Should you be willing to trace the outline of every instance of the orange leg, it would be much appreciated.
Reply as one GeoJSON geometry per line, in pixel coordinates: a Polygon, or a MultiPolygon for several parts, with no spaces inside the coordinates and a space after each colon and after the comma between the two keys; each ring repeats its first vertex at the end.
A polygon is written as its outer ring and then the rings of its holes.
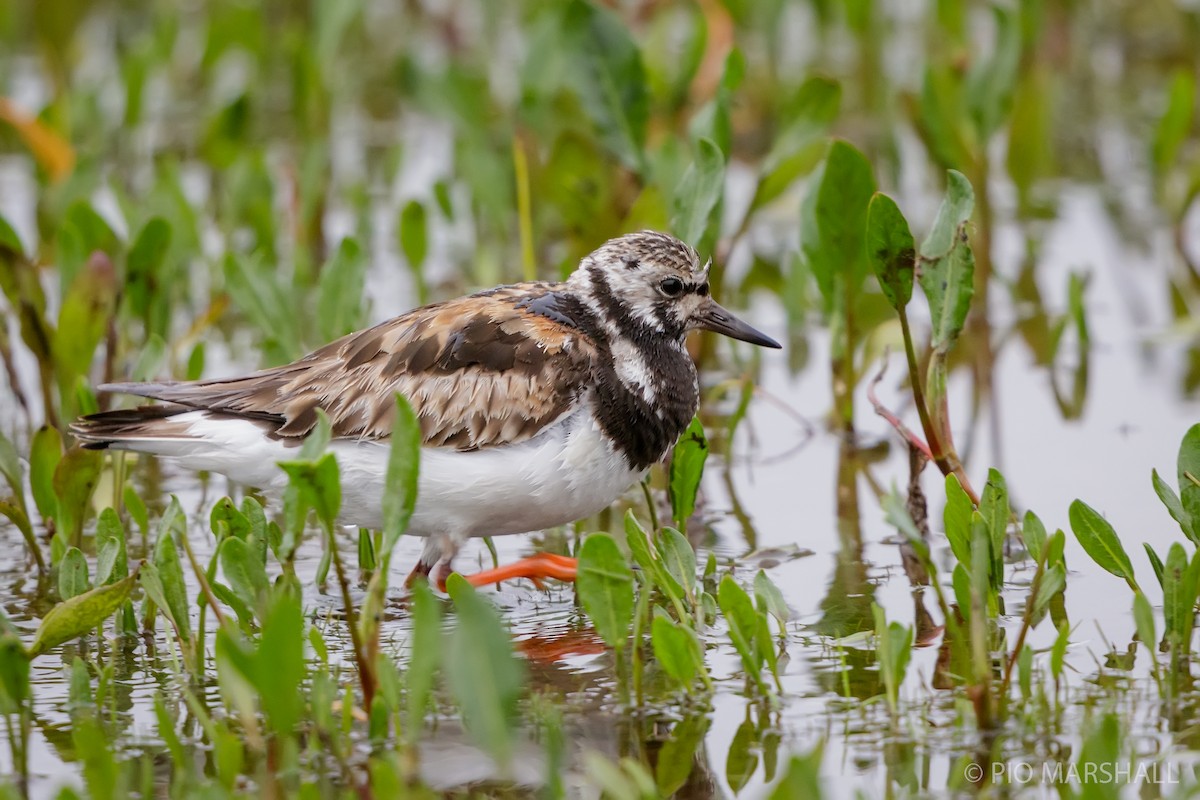
{"type": "Polygon", "coordinates": [[[477,587],[518,578],[527,578],[533,581],[535,585],[541,588],[543,579],[550,578],[563,581],[573,582],[576,578],[577,566],[576,559],[548,553],[539,553],[510,564],[464,576],[468,582],[477,587]]]}

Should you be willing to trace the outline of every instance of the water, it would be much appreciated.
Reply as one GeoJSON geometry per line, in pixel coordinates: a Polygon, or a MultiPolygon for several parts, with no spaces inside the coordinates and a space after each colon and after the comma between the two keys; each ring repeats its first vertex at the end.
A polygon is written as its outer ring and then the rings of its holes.
{"type": "MultiPolygon", "coordinates": [[[[720,624],[704,636],[717,690],[685,796],[731,796],[731,773],[744,797],[761,797],[773,780],[767,765],[825,742],[824,772],[831,797],[882,796],[911,769],[920,788],[938,792],[957,780],[958,758],[978,748],[977,737],[954,721],[959,713],[950,694],[930,688],[938,649],[916,648],[902,695],[933,725],[919,735],[891,732],[881,706],[846,702],[842,689],[861,697],[879,693],[878,678],[864,644],[822,637],[827,622],[867,611],[871,598],[904,624],[914,623],[917,609],[896,542],[873,491],[907,484],[908,457],[884,421],[873,415],[863,385],[856,394],[858,454],[868,475],[838,484],[847,444],[825,421],[831,405],[828,334],[811,315],[801,334],[807,351],[804,369],[791,371],[791,352],[761,354],[757,396],[734,441],[732,462],[711,458],[700,498],[702,521],[690,530],[702,563],[710,550],[746,578],[761,565],[782,590],[795,616],[789,627],[782,699],[777,709],[748,702],[740,664],[720,624]],[[857,494],[859,516],[839,518],[838,488],[857,494]],[[737,744],[747,719],[762,741],[749,748],[737,744]]],[[[1142,542],[1161,553],[1181,535],[1151,490],[1150,469],[1172,477],[1178,442],[1199,413],[1184,385],[1193,330],[1177,329],[1168,288],[1177,271],[1177,255],[1138,155],[1144,144],[1118,120],[1104,119],[1096,139],[1103,175],[1059,178],[1050,190],[1057,209],[1050,219],[1023,214],[1008,179],[997,176],[988,187],[997,210],[992,253],[997,276],[989,316],[995,349],[993,393],[975,415],[965,368],[950,379],[951,417],[959,447],[969,447],[968,472],[978,487],[990,465],[1004,471],[1016,508],[1036,510],[1049,529],[1067,528],[1067,504],[1080,497],[1104,513],[1121,535],[1144,585],[1152,584],[1142,542]],[[1054,379],[1069,392],[1075,344],[1069,332],[1058,366],[1042,366],[1015,328],[1031,319],[1031,307],[1011,302],[1000,287],[1016,282],[1031,250],[1042,300],[1051,315],[1066,311],[1069,273],[1087,275],[1086,308],[1091,340],[1087,389],[1081,414],[1065,420],[1051,386],[1054,379]]],[[[569,587],[519,584],[484,593],[498,606],[529,662],[531,694],[562,709],[570,748],[568,785],[586,797],[582,755],[592,750],[613,757],[659,753],[680,710],[658,707],[636,720],[620,709],[609,653],[600,652],[569,587]]],[[[69,645],[34,661],[33,796],[48,797],[63,783],[80,785],[69,736],[68,665],[76,653],[113,661],[125,749],[158,751],[152,698],[170,687],[173,644],[161,633],[152,639],[124,643],[118,653],[69,645]]],[[[373,322],[414,304],[412,277],[401,265],[391,228],[402,203],[454,169],[453,126],[414,114],[397,125],[404,152],[394,179],[369,186],[373,265],[367,284],[373,322]]],[[[1068,534],[1066,609],[1073,626],[1067,717],[1056,739],[1065,748],[1078,747],[1078,726],[1111,648],[1123,651],[1133,635],[1130,593],[1093,563],[1068,534]]],[[[456,720],[444,714],[422,749],[422,777],[438,790],[464,789],[496,777],[495,766],[464,735],[456,720]]],[[[29,570],[19,532],[0,521],[0,602],[19,629],[31,634],[49,605],[29,570]]],[[[494,254],[474,272],[461,271],[485,233],[467,216],[432,227],[428,280],[453,285],[497,271],[494,254]]],[[[216,497],[239,490],[214,477],[204,487],[190,474],[164,471],[158,492],[178,494],[192,521],[193,541],[202,562],[211,554],[206,515],[216,497]]],[[[28,242],[36,241],[35,179],[26,158],[0,161],[0,210],[28,242]]],[[[313,587],[319,549],[311,540],[297,561],[308,608],[331,643],[331,658],[350,664],[338,598],[313,587]]],[[[914,136],[901,137],[900,204],[920,232],[934,215],[939,189],[931,185],[914,136]]],[[[1141,751],[1177,747],[1156,713],[1144,653],[1131,673],[1138,686],[1125,716],[1141,751]]],[[[368,171],[355,154],[395,133],[352,118],[340,121],[330,159],[341,179],[368,171]]],[[[800,186],[755,223],[745,239],[784,253],[794,244],[800,186]]],[[[894,325],[881,327],[860,370],[873,374],[885,340],[894,345],[879,397],[911,423],[894,325]]],[[[246,330],[210,339],[207,375],[232,374],[260,363],[246,330]]],[[[785,309],[777,296],[757,293],[748,319],[781,342],[787,340],[785,309]]],[[[407,654],[408,620],[399,589],[393,589],[383,640],[399,659],[407,654]]],[[[525,789],[538,786],[544,757],[527,730],[510,779],[525,789]]],[[[923,474],[938,563],[951,564],[940,530],[941,477],[930,467],[923,474]]],[[[328,241],[356,231],[357,212],[342,198],[331,201],[323,222],[328,241]]],[[[511,536],[495,540],[501,563],[533,552],[539,537],[511,536]]],[[[12,94],[33,107],[49,92],[25,67],[12,94]]],[[[192,202],[207,202],[207,165],[184,164],[192,202]]],[[[472,541],[456,562],[464,572],[492,564],[484,545],[472,541]]],[[[422,543],[405,539],[395,555],[396,584],[415,560],[422,543]]],[[[707,383],[735,374],[723,342],[707,383]]],[[[1028,640],[1040,652],[1050,647],[1056,632],[1044,621],[1028,640]]],[[[728,184],[731,198],[745,196],[747,167],[734,167],[728,184]]],[[[1094,68],[1101,79],[1114,80],[1110,52],[1100,49],[1094,68]]],[[[1031,569],[1018,567],[1009,601],[1023,598],[1031,569]]],[[[37,366],[21,353],[18,364],[30,394],[37,366]]],[[[8,401],[0,416],[6,432],[24,421],[8,401]]],[[[734,251],[729,274],[743,274],[749,268],[745,248],[734,251]]],[[[205,232],[205,253],[220,252],[220,239],[214,223],[205,232]]],[[[1015,605],[1002,621],[1011,643],[1020,621],[1015,605]]],[[[1191,213],[1184,240],[1197,242],[1200,214],[1191,213]]],[[[627,501],[644,516],[640,492],[633,490],[627,501]]],[[[0,748],[0,772],[11,772],[7,748],[0,748]]],[[[461,184],[453,192],[457,206],[470,204],[461,184]]],[[[1195,754],[1176,750],[1173,763],[1195,761],[1195,754]]],[[[117,202],[100,190],[96,194],[115,215],[117,202]]],[[[728,410],[728,399],[705,409],[713,415],[728,410]]],[[[917,311],[913,323],[923,332],[928,321],[917,311]]]]}

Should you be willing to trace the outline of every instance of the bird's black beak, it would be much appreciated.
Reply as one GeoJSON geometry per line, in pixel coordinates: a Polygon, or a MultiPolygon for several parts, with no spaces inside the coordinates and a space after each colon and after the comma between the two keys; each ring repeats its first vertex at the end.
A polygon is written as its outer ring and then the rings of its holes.
{"type": "Polygon", "coordinates": [[[759,346],[780,349],[781,345],[773,339],[749,325],[709,298],[696,314],[696,327],[718,333],[759,346]]]}

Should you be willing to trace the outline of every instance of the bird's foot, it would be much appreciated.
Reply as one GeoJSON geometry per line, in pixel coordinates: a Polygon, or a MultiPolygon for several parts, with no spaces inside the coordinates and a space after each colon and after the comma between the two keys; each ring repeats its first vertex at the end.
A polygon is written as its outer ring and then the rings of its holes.
{"type": "MultiPolygon", "coordinates": [[[[510,564],[463,576],[472,585],[478,587],[518,578],[528,578],[540,589],[544,579],[551,578],[562,581],[572,582],[576,579],[577,569],[577,559],[549,553],[539,553],[510,564]]],[[[444,579],[438,582],[444,587],[444,579]]]]}

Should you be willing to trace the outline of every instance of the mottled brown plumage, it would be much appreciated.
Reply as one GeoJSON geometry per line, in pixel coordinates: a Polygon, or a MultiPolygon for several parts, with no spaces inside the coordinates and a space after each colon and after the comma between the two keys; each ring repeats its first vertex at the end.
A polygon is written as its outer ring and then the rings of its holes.
{"type": "Polygon", "coordinates": [[[396,391],[407,397],[421,421],[425,444],[467,450],[526,440],[567,411],[577,399],[590,375],[595,344],[581,331],[520,307],[520,303],[560,288],[562,284],[532,283],[514,285],[425,307],[340,339],[290,364],[231,379],[173,383],[117,384],[107,388],[187,407],[252,417],[271,423],[277,436],[301,439],[316,424],[318,407],[329,416],[335,438],[385,439],[390,436],[396,391]]]}

